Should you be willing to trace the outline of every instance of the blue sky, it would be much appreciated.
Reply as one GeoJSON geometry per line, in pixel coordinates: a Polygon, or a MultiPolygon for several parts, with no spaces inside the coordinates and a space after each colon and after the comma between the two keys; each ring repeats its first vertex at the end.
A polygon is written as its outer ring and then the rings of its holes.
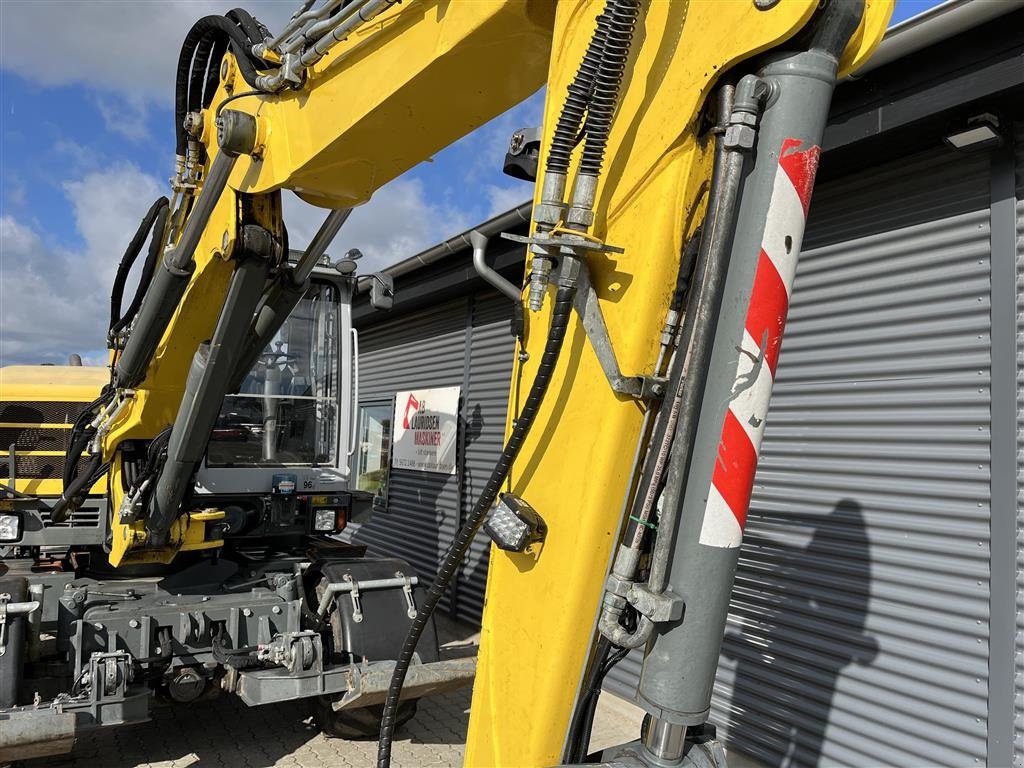
{"type": "MultiPolygon", "coordinates": [[[[166,0],[162,3],[120,3],[115,0],[68,4],[25,0],[0,0],[0,262],[0,363],[62,361],[70,351],[102,359],[102,334],[110,280],[124,247],[151,201],[164,192],[173,161],[171,82],[179,42],[190,22],[207,12],[222,12],[235,4],[218,0],[166,0]],[[34,55],[38,29],[54,30],[54,18],[61,18],[45,57],[34,55]],[[135,31],[166,30],[157,40],[135,31]]],[[[515,128],[538,123],[542,106],[539,94],[448,148],[382,190],[346,225],[344,248],[360,246],[372,267],[382,267],[530,197],[530,185],[503,176],[500,171],[505,142],[515,128]]],[[[322,214],[296,202],[287,208],[294,244],[302,244],[314,230],[322,214]]],[[[270,4],[265,0],[244,4],[277,29],[297,3],[270,4]]],[[[930,0],[898,0],[894,24],[937,4],[930,0]]]]}

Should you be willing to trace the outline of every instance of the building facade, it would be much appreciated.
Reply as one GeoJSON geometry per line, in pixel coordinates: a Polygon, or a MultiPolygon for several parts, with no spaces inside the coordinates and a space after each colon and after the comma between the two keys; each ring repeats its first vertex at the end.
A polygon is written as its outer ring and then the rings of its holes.
{"type": "MultiPolygon", "coordinates": [[[[1018,3],[954,3],[893,30],[872,70],[839,86],[826,136],[757,476],[714,698],[713,718],[730,745],[768,765],[1024,766],[1024,265],[1024,11],[1018,3]]],[[[380,511],[370,523],[351,530],[352,539],[410,560],[422,576],[430,578],[501,449],[515,348],[510,329],[513,305],[474,274],[467,238],[459,236],[392,268],[397,296],[392,312],[380,313],[361,303],[355,311],[360,347],[360,435],[357,473],[364,487],[380,488],[380,511]],[[437,387],[460,387],[455,473],[437,474],[389,467],[396,393],[437,387]]],[[[480,621],[490,542],[480,535],[441,608],[466,621],[480,621]]],[[[517,284],[523,276],[522,251],[493,238],[487,262],[517,284]]],[[[607,686],[628,698],[634,691],[642,658],[634,653],[614,669],[607,686]]],[[[525,206],[482,228],[525,232],[525,206]]]]}

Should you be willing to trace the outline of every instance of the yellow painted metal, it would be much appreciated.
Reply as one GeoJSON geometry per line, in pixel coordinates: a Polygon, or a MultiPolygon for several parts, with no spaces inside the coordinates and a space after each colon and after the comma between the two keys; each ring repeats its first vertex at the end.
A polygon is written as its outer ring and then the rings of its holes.
{"type": "MultiPolygon", "coordinates": [[[[245,192],[263,192],[282,187],[293,189],[310,202],[331,207],[353,206],[367,201],[375,190],[460,137],[529,96],[545,82],[550,47],[553,4],[548,0],[418,0],[393,6],[331,50],[327,56],[310,69],[305,87],[273,96],[240,98],[230,108],[257,113],[266,139],[260,160],[241,159],[232,177],[232,186],[245,192]]],[[[237,91],[249,90],[236,75],[237,91]]]]}
{"type": "MultiPolygon", "coordinates": [[[[538,418],[510,476],[512,491],[528,499],[547,522],[547,535],[541,556],[513,554],[492,547],[478,665],[465,759],[468,766],[545,766],[560,762],[569,720],[593,639],[598,603],[620,525],[620,507],[627,485],[630,459],[642,418],[641,406],[612,392],[574,314],[557,370],[538,418]]],[[[692,1],[644,3],[634,40],[634,57],[627,70],[620,107],[612,128],[592,233],[608,243],[626,248],[623,256],[593,256],[589,263],[617,357],[625,374],[652,373],[657,340],[677,271],[681,246],[701,217],[710,176],[711,146],[696,137],[699,112],[719,72],[790,37],[808,21],[817,6],[816,0],[786,0],[763,12],[751,2],[692,1]]],[[[603,3],[581,0],[564,0],[558,4],[544,124],[549,137],[566,88],[592,32],[594,19],[603,3]]],[[[531,316],[527,360],[512,379],[531,382],[540,360],[550,315],[531,316]]],[[[871,15],[848,60],[859,63],[877,42],[892,5],[872,1],[871,15]]],[[[510,419],[519,407],[513,387],[510,419]]]]}
{"type": "MultiPolygon", "coordinates": [[[[195,253],[196,268],[178,310],[174,313],[143,380],[135,389],[132,400],[103,440],[104,458],[111,462],[110,509],[116,512],[124,496],[123,486],[119,479],[119,459],[116,449],[121,442],[130,439],[151,439],[174,422],[181,400],[188,371],[194,354],[200,343],[211,338],[233,268],[229,258],[236,238],[237,218],[237,201],[234,195],[224,194],[218,202],[203,233],[195,253]]],[[[113,546],[108,559],[115,567],[124,562],[170,562],[176,550],[173,546],[163,551],[148,551],[126,559],[127,550],[145,544],[146,538],[143,522],[122,525],[114,513],[111,520],[113,546]]],[[[211,150],[210,163],[216,153],[211,150]]]]}
{"type": "MultiPolygon", "coordinates": [[[[53,431],[57,441],[62,441],[71,425],[70,421],[62,423],[32,422],[14,419],[15,415],[26,412],[15,407],[33,403],[90,403],[98,396],[101,388],[109,380],[109,371],[102,367],[78,366],[5,366],[0,369],[0,428],[32,428],[53,431]]],[[[46,479],[18,477],[15,482],[15,489],[22,493],[46,497],[58,497],[62,490],[62,481],[59,477],[46,479]]],[[[41,455],[62,456],[61,451],[31,450],[17,450],[19,456],[41,455]]],[[[105,481],[101,480],[90,489],[90,494],[101,494],[105,492],[105,481]]],[[[6,453],[9,446],[0,444],[0,453],[6,453]]],[[[0,482],[7,482],[7,472],[0,475],[0,482]]]]}
{"type": "MultiPolygon", "coordinates": [[[[376,189],[469,131],[521,101],[544,84],[553,15],[550,2],[514,0],[451,3],[446,0],[424,0],[394,7],[339,45],[310,70],[305,87],[278,95],[232,99],[229,108],[257,114],[258,132],[256,158],[240,157],[229,185],[237,194],[224,194],[212,214],[195,253],[196,270],[142,383],[103,443],[104,457],[112,461],[112,477],[118,474],[116,448],[124,439],[151,438],[174,421],[192,356],[199,343],[211,337],[233,267],[230,260],[237,226],[239,194],[258,202],[283,186],[316,204],[335,207],[364,203],[376,189]]],[[[124,525],[112,520],[114,545],[109,558],[113,565],[130,562],[169,562],[178,544],[154,552],[147,548],[143,522],[124,525]]],[[[230,97],[248,89],[229,54],[226,77],[204,117],[202,141],[207,150],[207,168],[217,154],[215,112],[230,97]]],[[[117,510],[124,495],[120,482],[111,482],[111,509],[117,510]]],[[[266,225],[273,230],[280,222],[280,209],[268,213],[266,225]]],[[[251,212],[261,215],[259,202],[251,212]]]]}

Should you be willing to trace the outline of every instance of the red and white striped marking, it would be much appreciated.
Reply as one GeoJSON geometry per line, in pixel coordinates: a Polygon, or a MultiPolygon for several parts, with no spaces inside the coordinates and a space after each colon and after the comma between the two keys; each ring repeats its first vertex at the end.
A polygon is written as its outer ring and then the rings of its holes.
{"type": "Polygon", "coordinates": [[[729,409],[726,413],[699,540],[704,545],[725,548],[740,547],[766,418],[812,189],[820,153],[817,145],[801,151],[799,139],[786,139],[782,146],[745,325],[729,409]]]}

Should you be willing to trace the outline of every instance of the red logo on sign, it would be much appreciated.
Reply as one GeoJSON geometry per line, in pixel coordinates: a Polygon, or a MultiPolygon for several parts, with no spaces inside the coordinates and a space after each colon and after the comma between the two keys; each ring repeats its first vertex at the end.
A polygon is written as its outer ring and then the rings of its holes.
{"type": "Polygon", "coordinates": [[[410,393],[405,407],[405,411],[403,417],[403,429],[410,429],[410,417],[415,415],[421,405],[414,395],[410,393]]]}

